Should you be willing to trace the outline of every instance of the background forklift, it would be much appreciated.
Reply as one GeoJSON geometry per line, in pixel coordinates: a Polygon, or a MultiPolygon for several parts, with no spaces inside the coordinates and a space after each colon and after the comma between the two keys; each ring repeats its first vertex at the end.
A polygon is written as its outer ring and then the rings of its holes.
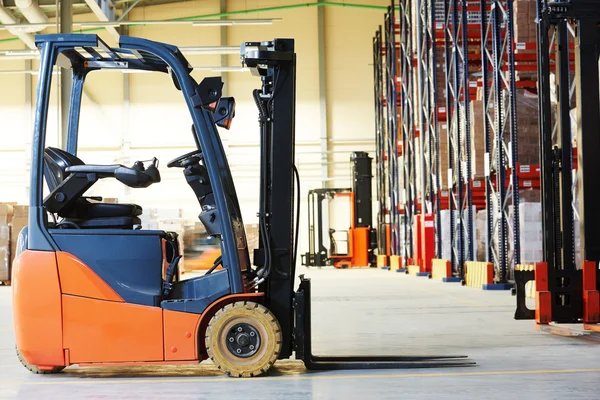
{"type": "Polygon", "coordinates": [[[29,225],[20,233],[17,259],[13,271],[13,309],[17,352],[22,364],[35,373],[52,373],[74,364],[82,366],[172,364],[197,363],[210,357],[219,369],[233,376],[256,376],[268,370],[277,359],[287,359],[294,353],[309,369],[392,368],[454,366],[471,365],[462,357],[411,356],[351,357],[315,357],[311,350],[311,321],[310,280],[300,277],[299,290],[294,291],[298,216],[294,216],[294,194],[298,195],[299,177],[294,165],[295,65],[294,40],[282,39],[259,43],[245,43],[241,48],[242,61],[261,80],[261,87],[253,93],[260,114],[260,243],[254,254],[255,269],[250,265],[245,233],[235,189],[216,123],[228,128],[234,113],[234,99],[221,97],[221,78],[206,78],[198,85],[190,75],[192,69],[176,46],[121,35],[119,48],[110,48],[96,35],[52,35],[36,36],[41,53],[32,153],[30,210],[29,225]],[[82,89],[87,74],[105,68],[132,69],[170,73],[176,88],[181,91],[193,121],[192,131],[196,149],[169,162],[166,166],[180,169],[201,205],[199,218],[210,235],[220,238],[222,255],[204,276],[174,282],[179,258],[173,233],[139,229],[140,206],[132,204],[91,204],[83,195],[97,180],[113,178],[130,187],[142,188],[161,182],[156,158],[148,165],[138,161],[132,166],[86,164],[77,157],[77,138],[82,89]],[[73,78],[66,150],[45,146],[51,78],[54,65],[72,69],[73,78]],[[44,177],[48,185],[49,195],[43,196],[44,177]]]}
{"type": "Polygon", "coordinates": [[[336,268],[345,268],[375,266],[376,262],[376,256],[374,250],[377,246],[377,237],[376,230],[372,227],[371,172],[371,159],[366,152],[352,152],[351,157],[353,188],[323,188],[313,189],[308,192],[308,252],[302,255],[302,265],[309,267],[320,267],[332,265],[336,268]],[[333,229],[330,225],[331,202],[341,198],[347,198],[349,202],[349,217],[350,225],[347,230],[333,229]],[[326,200],[327,216],[328,221],[327,228],[329,248],[325,246],[325,227],[323,215],[323,204],[326,200]]]}

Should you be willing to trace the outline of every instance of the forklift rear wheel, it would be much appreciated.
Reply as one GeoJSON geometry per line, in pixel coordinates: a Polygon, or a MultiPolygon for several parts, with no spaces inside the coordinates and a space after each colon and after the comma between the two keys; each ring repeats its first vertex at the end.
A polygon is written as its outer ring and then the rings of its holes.
{"type": "Polygon", "coordinates": [[[237,302],[227,305],[218,311],[211,319],[206,331],[205,344],[208,354],[218,368],[227,374],[234,377],[253,377],[265,373],[275,362],[280,354],[282,343],[281,328],[276,318],[265,306],[252,302],[237,302]]]}
{"type": "Polygon", "coordinates": [[[50,369],[41,369],[37,366],[29,364],[24,358],[21,354],[17,348],[16,351],[18,358],[22,365],[30,371],[36,374],[52,374],[60,372],[66,367],[63,366],[55,366],[50,369]]]}

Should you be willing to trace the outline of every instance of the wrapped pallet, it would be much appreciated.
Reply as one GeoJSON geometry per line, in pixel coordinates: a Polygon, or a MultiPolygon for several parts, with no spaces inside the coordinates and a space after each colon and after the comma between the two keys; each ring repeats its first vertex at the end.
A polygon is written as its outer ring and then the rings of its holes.
{"type": "Polygon", "coordinates": [[[543,260],[543,236],[541,216],[541,203],[523,202],[519,206],[520,239],[521,255],[521,264],[538,262],[543,260]]]}
{"type": "Polygon", "coordinates": [[[518,158],[518,162],[522,165],[532,165],[539,164],[539,127],[538,98],[536,94],[524,89],[517,89],[516,94],[517,127],[518,137],[518,147],[519,151],[518,158]]]}
{"type": "Polygon", "coordinates": [[[476,215],[476,224],[475,222],[476,230],[476,244],[477,248],[476,253],[476,261],[487,261],[487,210],[479,210],[476,215]]]}
{"type": "Polygon", "coordinates": [[[0,204],[0,283],[6,283],[10,281],[10,253],[10,230],[9,223],[12,221],[13,209],[11,205],[4,204],[0,204]]]}
{"type": "Polygon", "coordinates": [[[28,225],[28,218],[29,206],[25,205],[14,205],[13,208],[13,217],[10,224],[10,250],[11,266],[17,253],[17,244],[19,235],[21,231],[24,227],[28,225]]]}

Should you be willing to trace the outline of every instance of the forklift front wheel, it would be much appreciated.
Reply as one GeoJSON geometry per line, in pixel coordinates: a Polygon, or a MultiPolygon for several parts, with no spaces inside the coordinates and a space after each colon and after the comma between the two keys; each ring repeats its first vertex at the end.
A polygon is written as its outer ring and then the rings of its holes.
{"type": "Polygon", "coordinates": [[[280,354],[282,343],[281,328],[276,318],[265,306],[252,302],[237,302],[227,305],[218,311],[211,319],[206,332],[205,343],[208,354],[216,366],[225,373],[233,377],[253,377],[265,373],[275,362],[280,354]]]}
{"type": "Polygon", "coordinates": [[[29,364],[24,358],[21,354],[18,349],[16,349],[17,355],[18,358],[22,365],[30,371],[36,374],[52,374],[60,372],[66,367],[63,366],[56,366],[46,369],[42,369],[37,366],[29,364]]]}

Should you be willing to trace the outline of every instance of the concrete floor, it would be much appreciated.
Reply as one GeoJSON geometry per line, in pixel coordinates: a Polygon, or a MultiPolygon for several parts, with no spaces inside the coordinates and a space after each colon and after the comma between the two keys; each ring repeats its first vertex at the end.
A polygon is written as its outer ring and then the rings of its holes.
{"type": "Polygon", "coordinates": [[[0,287],[0,399],[211,399],[399,399],[600,399],[600,341],[593,336],[566,338],[537,332],[532,321],[513,321],[514,299],[506,292],[487,292],[405,275],[376,270],[323,270],[308,270],[307,275],[313,278],[313,313],[314,345],[316,354],[465,354],[478,363],[475,367],[450,369],[314,372],[307,372],[299,361],[280,361],[266,377],[241,380],[222,376],[208,361],[196,366],[117,368],[68,368],[59,375],[41,376],[32,374],[20,365],[14,353],[14,339],[11,316],[10,287],[0,287]]]}

